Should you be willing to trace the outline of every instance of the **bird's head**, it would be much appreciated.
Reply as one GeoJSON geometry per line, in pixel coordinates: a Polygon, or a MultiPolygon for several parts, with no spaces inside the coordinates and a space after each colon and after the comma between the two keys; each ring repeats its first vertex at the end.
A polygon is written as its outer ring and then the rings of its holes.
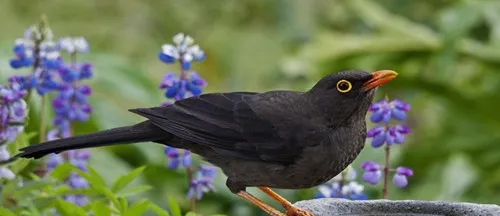
{"type": "Polygon", "coordinates": [[[349,118],[359,120],[364,118],[372,101],[374,93],[378,87],[389,82],[397,76],[397,72],[390,70],[380,70],[371,73],[359,70],[349,70],[330,74],[321,79],[315,86],[306,93],[312,100],[322,114],[333,123],[340,122],[349,118]]]}

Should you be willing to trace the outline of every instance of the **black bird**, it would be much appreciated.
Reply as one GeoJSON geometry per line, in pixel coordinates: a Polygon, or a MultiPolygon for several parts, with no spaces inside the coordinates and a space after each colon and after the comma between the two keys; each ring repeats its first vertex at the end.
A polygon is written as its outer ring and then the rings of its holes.
{"type": "Polygon", "coordinates": [[[211,93],[176,101],[172,106],[134,109],[130,111],[149,119],[135,125],[116,128],[89,134],[45,142],[23,148],[17,156],[27,158],[38,158],[51,153],[59,153],[66,150],[149,141],[188,150],[200,155],[207,161],[221,168],[228,178],[226,184],[232,192],[256,205],[269,214],[275,216],[283,214],[245,191],[247,187],[257,187],[277,201],[284,207],[288,216],[295,215],[305,216],[313,214],[297,208],[269,188],[294,189],[309,188],[324,183],[345,169],[358,155],[364,146],[366,131],[365,116],[370,105],[377,87],[388,82],[397,76],[396,72],[389,70],[383,70],[370,73],[358,70],[350,70],[331,74],[323,78],[307,92],[286,91],[211,93]]]}

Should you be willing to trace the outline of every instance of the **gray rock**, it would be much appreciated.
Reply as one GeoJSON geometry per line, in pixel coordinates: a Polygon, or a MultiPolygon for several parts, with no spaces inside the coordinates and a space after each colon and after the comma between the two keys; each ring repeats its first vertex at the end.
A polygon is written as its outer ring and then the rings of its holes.
{"type": "Polygon", "coordinates": [[[401,216],[405,215],[410,216],[500,216],[500,206],[496,205],[465,203],[448,202],[438,201],[426,201],[404,200],[400,201],[380,200],[354,201],[342,199],[326,198],[321,199],[307,200],[295,203],[296,206],[312,213],[316,216],[331,216],[338,215],[361,216],[384,216],[382,215],[392,216],[396,215],[401,216]]]}

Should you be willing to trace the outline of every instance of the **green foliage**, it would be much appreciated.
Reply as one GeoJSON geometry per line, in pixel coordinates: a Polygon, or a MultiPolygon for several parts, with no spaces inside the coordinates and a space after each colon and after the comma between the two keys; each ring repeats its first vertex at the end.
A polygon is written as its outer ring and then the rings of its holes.
{"type": "MultiPolygon", "coordinates": [[[[55,168],[47,178],[40,179],[36,178],[19,186],[17,182],[11,181],[4,185],[2,189],[2,200],[4,206],[13,206],[10,208],[0,208],[1,215],[17,214],[32,215],[42,215],[42,212],[49,212],[55,210],[61,215],[65,216],[82,215],[88,215],[90,211],[96,215],[120,215],[127,216],[144,215],[146,211],[151,210],[160,216],[169,215],[166,211],[162,209],[147,199],[143,199],[130,203],[129,197],[145,191],[151,187],[143,185],[133,187],[129,187],[130,183],[134,180],[141,174],[145,167],[138,168],[116,179],[112,185],[108,185],[102,177],[90,168],[88,173],[83,172],[69,163],[65,163],[55,168]],[[87,189],[72,189],[64,184],[59,183],[63,181],[73,172],[77,173],[88,181],[92,186],[87,189]],[[62,195],[81,194],[92,198],[90,203],[85,206],[81,207],[62,199],[62,195]],[[16,202],[15,206],[11,205],[16,202]]],[[[179,207],[173,200],[171,203],[174,212],[179,212],[179,207]]]]}
{"type": "MultiPolygon", "coordinates": [[[[56,35],[82,35],[89,39],[92,53],[81,58],[94,62],[96,75],[90,84],[95,90],[90,102],[94,107],[94,114],[88,123],[76,125],[75,132],[79,134],[135,123],[143,119],[125,111],[129,108],[155,106],[163,102],[162,93],[155,88],[164,72],[174,69],[159,62],[156,57],[161,45],[177,32],[185,32],[194,36],[207,53],[206,63],[193,66],[209,82],[208,91],[262,91],[272,89],[306,90],[322,75],[343,69],[357,68],[369,71],[380,69],[394,69],[401,75],[391,84],[380,88],[377,100],[386,93],[403,99],[413,105],[409,122],[413,132],[403,149],[393,152],[395,163],[411,167],[415,172],[407,189],[401,190],[390,189],[391,199],[439,199],[491,203],[500,203],[498,192],[500,173],[499,119],[495,107],[500,107],[500,75],[497,71],[500,65],[500,2],[492,0],[479,1],[437,0],[327,0],[305,1],[295,0],[261,1],[251,0],[229,1],[118,1],[105,2],[97,0],[62,2],[58,1],[0,0],[0,17],[3,23],[0,43],[0,79],[19,72],[9,69],[7,62],[11,55],[12,41],[43,12],[47,14],[56,35]]],[[[188,205],[184,198],[187,186],[183,172],[166,170],[161,147],[147,142],[117,147],[105,147],[93,150],[90,165],[105,182],[115,182],[110,185],[94,180],[92,189],[84,193],[103,199],[100,203],[92,202],[87,211],[118,212],[122,204],[118,197],[127,197],[132,203],[127,205],[128,210],[143,198],[152,200],[145,215],[171,215],[162,211],[169,208],[169,197],[174,198],[185,213],[188,205]],[[149,166],[126,187],[118,189],[129,180],[117,180],[145,164],[149,166]],[[94,188],[95,184],[106,185],[108,197],[94,188]]],[[[9,181],[2,189],[2,205],[9,206],[5,200],[14,190],[26,199],[21,210],[6,208],[18,214],[36,215],[36,207],[55,206],[57,202],[44,193],[64,194],[70,190],[46,180],[32,180],[21,188],[9,181]]],[[[217,193],[206,196],[197,206],[196,211],[205,214],[224,212],[230,215],[255,215],[260,211],[234,196],[225,188],[224,177],[219,177],[216,183],[217,193]]],[[[315,190],[278,191],[292,201],[311,198],[315,190]]],[[[39,122],[37,100],[34,96],[28,129],[37,129],[39,122]]],[[[353,167],[359,167],[359,161],[383,157],[376,151],[366,147],[353,167]]],[[[11,164],[13,169],[30,177],[28,160],[20,160],[11,164]]],[[[367,187],[369,194],[377,196],[381,188],[367,187]]],[[[12,148],[12,152],[29,143],[23,141],[20,145],[12,148]]],[[[256,193],[258,197],[266,201],[270,199],[256,193]]]]}

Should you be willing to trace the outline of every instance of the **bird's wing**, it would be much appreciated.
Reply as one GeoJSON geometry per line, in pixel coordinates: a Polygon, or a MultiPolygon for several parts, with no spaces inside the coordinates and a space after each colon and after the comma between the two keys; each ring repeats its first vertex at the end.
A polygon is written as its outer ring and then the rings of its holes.
{"type": "Polygon", "coordinates": [[[252,104],[254,100],[260,94],[249,92],[234,92],[232,93],[221,93],[207,94],[178,101],[172,105],[164,107],[134,109],[130,111],[145,117],[164,130],[186,140],[210,147],[215,151],[226,156],[244,159],[257,160],[287,164],[291,164],[302,150],[287,142],[288,137],[283,138],[269,120],[264,118],[252,109],[252,104]]]}

